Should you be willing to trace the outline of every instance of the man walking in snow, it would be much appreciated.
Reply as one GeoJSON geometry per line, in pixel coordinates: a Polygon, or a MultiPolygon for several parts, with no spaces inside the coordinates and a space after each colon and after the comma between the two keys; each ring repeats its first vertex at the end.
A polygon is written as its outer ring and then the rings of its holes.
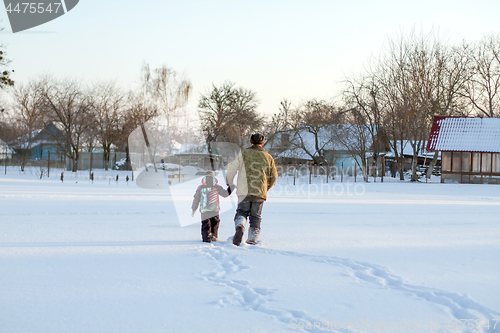
{"type": "Polygon", "coordinates": [[[227,184],[232,186],[234,178],[238,172],[237,185],[238,205],[234,221],[236,230],[233,239],[233,244],[238,246],[241,242],[246,226],[247,218],[249,218],[250,226],[247,241],[248,244],[255,244],[260,234],[261,212],[266,199],[268,190],[274,185],[277,179],[277,172],[274,160],[271,155],[262,148],[265,137],[261,134],[253,134],[250,139],[252,147],[242,150],[235,160],[229,165],[227,173],[227,184]]]}

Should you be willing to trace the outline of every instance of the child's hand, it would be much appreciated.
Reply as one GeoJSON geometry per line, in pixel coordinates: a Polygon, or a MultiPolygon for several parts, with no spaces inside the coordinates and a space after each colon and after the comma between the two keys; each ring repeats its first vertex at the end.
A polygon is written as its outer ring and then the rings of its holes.
{"type": "Polygon", "coordinates": [[[192,217],[194,217],[196,212],[194,209],[191,214],[192,217]]]}
{"type": "Polygon", "coordinates": [[[230,184],[232,185],[228,185],[227,190],[227,191],[229,194],[230,196],[231,194],[234,190],[236,187],[234,184],[230,184]]]}

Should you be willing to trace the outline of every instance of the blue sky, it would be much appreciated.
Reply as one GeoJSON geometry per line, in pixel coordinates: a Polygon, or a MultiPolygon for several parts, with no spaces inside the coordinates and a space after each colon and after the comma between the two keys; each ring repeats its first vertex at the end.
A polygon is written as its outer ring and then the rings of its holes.
{"type": "Polygon", "coordinates": [[[70,77],[90,81],[100,79],[115,80],[126,89],[137,86],[141,64],[147,61],[153,68],[165,64],[184,74],[193,83],[194,91],[189,104],[196,104],[200,93],[205,93],[214,81],[215,85],[230,80],[243,87],[256,91],[261,103],[258,111],[267,114],[277,113],[281,99],[286,98],[296,103],[311,98],[330,99],[339,93],[343,76],[360,72],[372,57],[376,57],[387,40],[415,28],[427,32],[433,29],[451,43],[476,39],[493,32],[500,33],[500,1],[318,1],[258,1],[155,1],[80,0],[79,4],[64,16],[23,33],[12,34],[5,9],[0,10],[1,25],[6,28],[0,35],[0,41],[5,45],[11,68],[15,69],[14,80],[21,82],[45,73],[50,73],[58,77],[70,77]]]}

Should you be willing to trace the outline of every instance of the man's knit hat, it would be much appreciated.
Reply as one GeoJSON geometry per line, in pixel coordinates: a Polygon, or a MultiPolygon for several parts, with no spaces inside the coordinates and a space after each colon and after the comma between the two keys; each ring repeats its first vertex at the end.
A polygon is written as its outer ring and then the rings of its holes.
{"type": "Polygon", "coordinates": [[[263,144],[265,139],[264,135],[257,133],[256,133],[252,135],[250,139],[251,144],[263,144]]]}

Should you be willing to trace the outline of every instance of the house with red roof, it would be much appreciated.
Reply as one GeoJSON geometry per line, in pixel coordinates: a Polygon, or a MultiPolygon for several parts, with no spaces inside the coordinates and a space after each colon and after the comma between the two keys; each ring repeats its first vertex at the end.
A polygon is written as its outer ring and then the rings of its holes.
{"type": "Polygon", "coordinates": [[[441,151],[441,183],[486,184],[500,184],[500,118],[460,117],[449,117],[435,116],[427,144],[427,151],[441,151]]]}

